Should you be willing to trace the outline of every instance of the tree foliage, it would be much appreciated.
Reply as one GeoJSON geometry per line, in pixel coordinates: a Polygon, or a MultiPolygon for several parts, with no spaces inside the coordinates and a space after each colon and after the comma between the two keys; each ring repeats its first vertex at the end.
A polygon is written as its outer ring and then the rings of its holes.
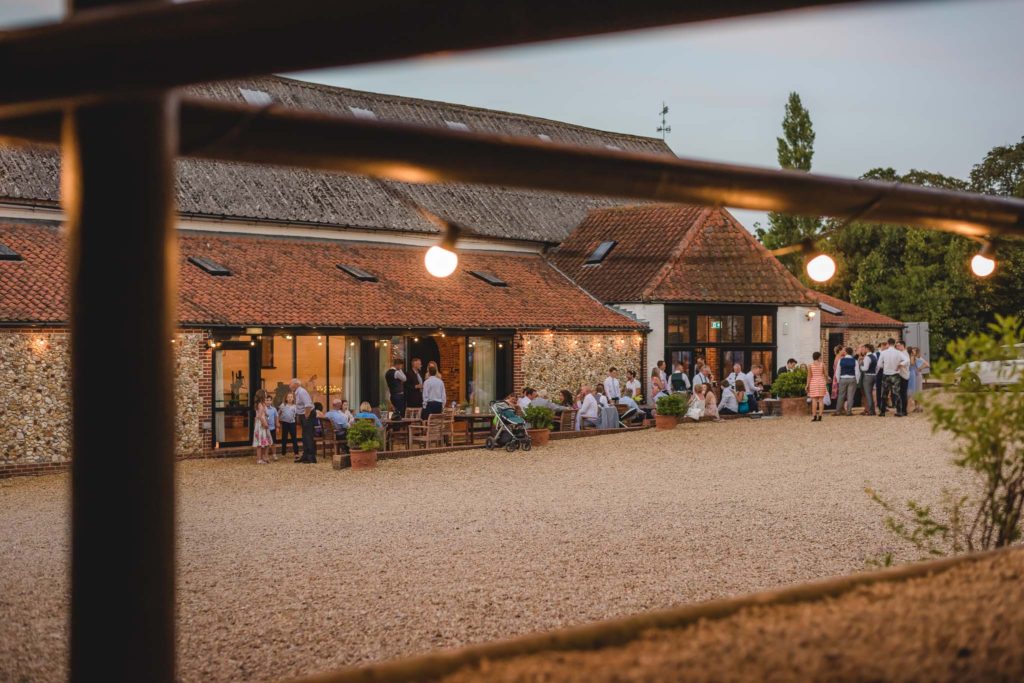
{"type": "MultiPolygon", "coordinates": [[[[809,111],[802,105],[799,93],[791,92],[788,99],[782,124],[783,137],[777,138],[777,157],[781,168],[810,172],[813,160],[815,135],[809,111]]],[[[769,228],[757,227],[756,233],[759,240],[770,250],[796,243],[818,234],[821,229],[821,221],[817,218],[790,215],[772,212],[769,216],[769,228]]],[[[798,253],[781,257],[781,261],[798,277],[804,278],[802,258],[798,253]]]]}

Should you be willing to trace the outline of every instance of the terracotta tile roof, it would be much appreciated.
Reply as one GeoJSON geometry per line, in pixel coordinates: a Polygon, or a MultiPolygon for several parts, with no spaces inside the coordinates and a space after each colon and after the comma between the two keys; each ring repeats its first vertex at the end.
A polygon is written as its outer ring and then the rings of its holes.
{"type": "Polygon", "coordinates": [[[842,311],[842,315],[837,315],[821,310],[821,326],[826,327],[857,327],[880,328],[903,328],[903,322],[820,292],[812,291],[812,295],[822,303],[833,307],[842,311]]]}
{"type": "Polygon", "coordinates": [[[593,211],[552,256],[553,262],[571,278],[606,303],[653,302],[711,302],[718,303],[813,304],[807,289],[743,227],[726,210],[674,204],[624,206],[593,211]],[[586,265],[585,260],[602,241],[615,240],[617,244],[601,265],[586,265]]]}
{"type": "MultiPolygon", "coordinates": [[[[281,239],[208,233],[179,233],[179,322],[184,325],[241,325],[347,327],[351,328],[586,329],[640,330],[645,326],[606,307],[564,277],[539,255],[502,252],[461,252],[458,271],[443,281],[429,276],[423,267],[423,248],[325,240],[281,239]],[[208,258],[232,270],[232,276],[214,277],[187,261],[189,255],[208,258]],[[361,282],[336,267],[340,264],[355,266],[379,277],[379,282],[361,282]],[[495,287],[469,274],[470,270],[493,273],[508,283],[508,287],[495,287]]],[[[66,257],[62,232],[54,225],[0,224],[0,241],[25,256],[22,262],[0,262],[0,322],[61,322],[67,319],[66,257]]]]}
{"type": "MultiPolygon", "coordinates": [[[[455,184],[414,185],[380,181],[349,174],[259,165],[180,159],[177,164],[176,205],[183,215],[297,223],[314,227],[362,228],[433,233],[437,228],[411,207],[416,204],[487,237],[559,243],[591,209],[616,205],[616,199],[491,186],[455,184]]],[[[541,134],[553,141],[601,149],[611,146],[627,151],[670,155],[671,151],[661,139],[601,131],[557,121],[454,104],[359,91],[274,76],[193,85],[183,89],[185,94],[238,103],[245,102],[241,89],[266,93],[274,102],[282,106],[351,117],[371,112],[377,120],[449,129],[446,120],[465,124],[471,131],[525,137],[536,141],[541,134]]],[[[0,199],[56,206],[59,200],[60,157],[57,151],[4,146],[0,150],[0,199]]]]}

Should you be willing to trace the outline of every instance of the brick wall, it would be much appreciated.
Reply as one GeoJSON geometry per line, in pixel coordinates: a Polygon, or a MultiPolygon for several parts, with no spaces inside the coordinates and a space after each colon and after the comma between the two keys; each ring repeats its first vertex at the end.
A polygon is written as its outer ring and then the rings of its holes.
{"type": "Polygon", "coordinates": [[[435,340],[439,350],[440,359],[439,363],[441,375],[449,402],[454,401],[461,402],[465,400],[463,389],[464,385],[465,357],[465,337],[448,336],[444,337],[436,336],[435,340]]]}

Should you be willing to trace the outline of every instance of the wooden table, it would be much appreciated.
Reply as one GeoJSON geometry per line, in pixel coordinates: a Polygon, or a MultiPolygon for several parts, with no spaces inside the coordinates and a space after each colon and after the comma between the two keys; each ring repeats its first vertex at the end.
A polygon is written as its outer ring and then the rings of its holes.
{"type": "MultiPolygon", "coordinates": [[[[411,418],[394,419],[382,420],[382,423],[385,428],[386,439],[388,443],[385,444],[385,450],[392,450],[389,446],[393,447],[393,434],[395,430],[404,426],[408,427],[414,424],[421,424],[424,420],[411,418]]],[[[411,430],[407,430],[407,449],[411,449],[412,442],[411,439],[411,430]]]]}
{"type": "Polygon", "coordinates": [[[454,417],[456,422],[462,422],[466,424],[466,428],[468,443],[471,445],[475,443],[475,427],[482,422],[489,431],[494,416],[492,414],[476,413],[456,413],[454,417]]]}

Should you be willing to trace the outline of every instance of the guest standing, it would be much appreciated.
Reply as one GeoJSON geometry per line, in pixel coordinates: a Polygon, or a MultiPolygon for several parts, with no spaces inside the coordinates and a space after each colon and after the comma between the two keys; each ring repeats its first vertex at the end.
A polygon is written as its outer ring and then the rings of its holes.
{"type": "Polygon", "coordinates": [[[854,356],[852,347],[846,347],[843,355],[837,364],[839,376],[838,385],[838,392],[836,408],[836,416],[843,415],[851,416],[857,383],[857,360],[854,356]]]}
{"type": "Polygon", "coordinates": [[[268,464],[267,457],[272,447],[272,443],[266,415],[267,410],[266,401],[267,396],[265,390],[259,388],[255,395],[255,417],[253,433],[253,446],[255,450],[256,458],[256,464],[268,464]]]}
{"type": "Polygon", "coordinates": [[[860,384],[864,398],[865,406],[864,415],[875,415],[875,387],[877,371],[877,356],[874,351],[874,344],[864,345],[860,362],[860,384]]]}
{"type": "Polygon", "coordinates": [[[279,460],[273,445],[277,443],[277,434],[278,412],[273,403],[273,397],[268,393],[265,398],[266,412],[268,426],[271,436],[271,444],[270,453],[274,461],[279,460]]]}
{"type": "Polygon", "coordinates": [[[417,358],[412,358],[409,373],[407,373],[405,387],[406,408],[420,408],[423,403],[422,389],[423,381],[423,377],[421,369],[422,365],[421,359],[417,358]]]}
{"type": "Polygon", "coordinates": [[[423,410],[421,415],[424,421],[432,414],[438,414],[442,413],[446,402],[446,392],[444,383],[437,375],[438,371],[436,366],[428,366],[428,378],[423,382],[423,410]]]}
{"type": "Polygon", "coordinates": [[[823,399],[827,390],[828,378],[824,363],[821,360],[821,352],[817,351],[812,354],[812,362],[809,366],[805,388],[807,396],[811,398],[812,408],[812,422],[822,421],[824,403],[823,399]]]}
{"type": "Polygon", "coordinates": [[[614,403],[621,397],[621,385],[618,376],[618,372],[616,367],[611,367],[608,371],[608,375],[603,383],[604,393],[608,400],[614,403]]]}
{"type": "Polygon", "coordinates": [[[912,412],[921,412],[922,410],[919,401],[919,395],[923,388],[923,377],[924,371],[930,367],[929,362],[921,356],[920,347],[911,347],[910,352],[911,363],[910,366],[910,380],[908,388],[908,395],[913,404],[912,412]]]}
{"type": "Polygon", "coordinates": [[[312,464],[317,462],[316,457],[315,432],[316,422],[316,413],[314,404],[307,390],[302,385],[302,383],[297,377],[290,382],[290,387],[295,397],[295,403],[297,414],[297,418],[300,422],[302,433],[303,452],[301,457],[294,462],[312,464]]]}
{"type": "Polygon", "coordinates": [[[404,361],[401,359],[395,359],[390,368],[385,374],[385,381],[389,391],[390,400],[393,409],[399,418],[404,417],[406,404],[405,403],[405,390],[406,376],[404,373],[404,361]]]}
{"type": "Polygon", "coordinates": [[[299,455],[297,432],[296,425],[298,412],[295,403],[295,395],[293,391],[288,391],[283,402],[280,406],[279,411],[279,417],[282,433],[282,448],[281,455],[286,454],[289,435],[291,438],[293,450],[293,454],[297,456],[299,455]]]}

